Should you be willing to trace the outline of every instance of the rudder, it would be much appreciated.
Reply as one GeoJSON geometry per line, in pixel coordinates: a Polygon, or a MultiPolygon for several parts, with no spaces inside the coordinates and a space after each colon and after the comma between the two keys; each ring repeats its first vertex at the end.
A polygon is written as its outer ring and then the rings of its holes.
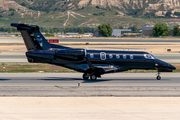
{"type": "Polygon", "coordinates": [[[12,23],[11,26],[16,27],[17,27],[17,31],[18,29],[21,33],[27,49],[29,51],[37,50],[46,49],[50,48],[50,45],[41,33],[40,34],[39,28],[38,26],[25,24],[19,23],[12,23]]]}

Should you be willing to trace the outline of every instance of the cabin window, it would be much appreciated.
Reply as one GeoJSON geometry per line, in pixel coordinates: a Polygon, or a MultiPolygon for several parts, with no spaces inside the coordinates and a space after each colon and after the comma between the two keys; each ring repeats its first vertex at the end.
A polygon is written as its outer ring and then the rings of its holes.
{"type": "Polygon", "coordinates": [[[125,55],[123,55],[123,59],[126,59],[128,57],[125,55]]]}
{"type": "Polygon", "coordinates": [[[113,57],[113,55],[111,54],[109,54],[109,58],[112,59],[113,57]]]}
{"type": "Polygon", "coordinates": [[[106,60],[106,53],[102,52],[100,54],[100,59],[102,60],[106,60]]]}
{"type": "Polygon", "coordinates": [[[90,54],[90,58],[94,58],[94,54],[90,54]]]}
{"type": "Polygon", "coordinates": [[[118,54],[116,54],[116,58],[119,59],[120,57],[120,55],[118,54]]]}
{"type": "Polygon", "coordinates": [[[130,59],[134,59],[134,56],[132,55],[130,55],[130,59]]]}

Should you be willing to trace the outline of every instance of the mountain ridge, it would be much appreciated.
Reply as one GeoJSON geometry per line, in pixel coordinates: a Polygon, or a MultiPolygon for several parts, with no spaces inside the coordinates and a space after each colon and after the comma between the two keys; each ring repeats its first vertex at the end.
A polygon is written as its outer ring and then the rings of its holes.
{"type": "Polygon", "coordinates": [[[13,21],[18,22],[23,22],[51,26],[65,27],[72,26],[76,26],[80,27],[84,26],[91,27],[96,27],[103,23],[108,23],[115,27],[118,26],[124,26],[126,29],[130,26],[137,25],[138,27],[145,26],[152,26],[158,22],[163,22],[169,25],[174,25],[179,24],[180,20],[177,18],[180,18],[180,0],[12,0],[0,0],[0,18],[2,22],[0,25],[13,21]]]}
{"type": "MultiPolygon", "coordinates": [[[[165,16],[165,15],[170,9],[173,13],[172,14],[175,12],[180,12],[180,0],[60,0],[62,1],[56,0],[53,1],[49,0],[13,0],[19,4],[28,5],[26,6],[33,10],[33,7],[30,6],[34,6],[34,9],[38,8],[40,5],[42,10],[51,9],[57,10],[62,9],[64,10],[62,11],[73,10],[79,10],[88,7],[90,7],[102,9],[112,9],[119,13],[122,13],[119,15],[132,15],[132,10],[140,14],[136,14],[133,16],[143,16],[147,14],[145,13],[153,13],[157,16],[165,16]]],[[[171,16],[174,17],[178,17],[176,16],[171,16]]],[[[39,9],[41,12],[40,8],[39,9]]]]}

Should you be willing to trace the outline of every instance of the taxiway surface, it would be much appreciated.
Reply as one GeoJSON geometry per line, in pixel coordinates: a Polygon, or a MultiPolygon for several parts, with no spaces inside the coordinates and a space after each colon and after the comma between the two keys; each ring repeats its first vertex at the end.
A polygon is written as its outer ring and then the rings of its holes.
{"type": "MultiPolygon", "coordinates": [[[[122,39],[124,38],[120,39],[115,39],[111,38],[107,39],[83,39],[85,38],[77,39],[71,39],[65,38],[67,39],[61,38],[52,38],[55,39],[59,39],[61,43],[62,42],[78,42],[76,43],[83,42],[96,42],[94,43],[101,42],[145,42],[145,43],[149,42],[153,42],[157,43],[155,42],[160,43],[158,42],[167,43],[165,42],[170,43],[179,43],[180,41],[179,39],[162,39],[164,38],[160,39],[159,38],[157,39],[153,39],[141,38],[137,39],[139,38],[135,39],[122,39]]],[[[23,39],[21,38],[0,38],[0,42],[23,42],[23,39]]]]}
{"type": "Polygon", "coordinates": [[[65,97],[69,96],[70,97],[81,97],[104,96],[128,97],[167,97],[177,96],[175,97],[180,97],[180,73],[164,73],[160,76],[162,76],[162,80],[158,81],[156,79],[156,73],[125,73],[109,74],[102,76],[102,78],[95,81],[87,80],[85,81],[81,79],[82,73],[0,73],[0,96],[37,96],[65,97]],[[80,88],[78,88],[78,82],[80,82],[80,88]]]}

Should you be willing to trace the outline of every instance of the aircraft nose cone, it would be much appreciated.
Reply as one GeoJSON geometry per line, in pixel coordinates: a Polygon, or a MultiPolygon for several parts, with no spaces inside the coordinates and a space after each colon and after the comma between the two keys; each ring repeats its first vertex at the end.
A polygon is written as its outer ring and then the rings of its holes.
{"type": "Polygon", "coordinates": [[[162,68],[172,70],[176,70],[176,67],[170,64],[160,60],[157,60],[157,64],[159,64],[159,67],[162,68]]]}
{"type": "Polygon", "coordinates": [[[172,70],[176,70],[176,67],[168,63],[165,65],[167,69],[172,70]]]}
{"type": "Polygon", "coordinates": [[[170,64],[169,65],[169,69],[176,70],[176,67],[170,64]]]}

